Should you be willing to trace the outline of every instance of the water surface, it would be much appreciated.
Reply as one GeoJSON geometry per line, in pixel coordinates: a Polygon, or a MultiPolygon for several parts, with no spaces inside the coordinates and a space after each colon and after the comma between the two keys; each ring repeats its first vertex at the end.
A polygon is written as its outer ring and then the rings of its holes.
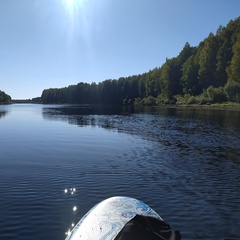
{"type": "Polygon", "coordinates": [[[94,205],[105,198],[117,195],[134,197],[144,201],[162,216],[172,227],[181,231],[184,239],[240,239],[240,217],[240,112],[231,110],[195,109],[159,109],[151,108],[143,109],[98,107],[70,105],[17,105],[0,106],[0,146],[1,150],[0,161],[0,239],[64,239],[66,231],[75,223],[94,205]],[[70,188],[76,188],[76,192],[71,194],[70,188]],[[68,193],[63,192],[68,188],[68,193]],[[73,211],[75,205],[77,210],[73,211]]]}

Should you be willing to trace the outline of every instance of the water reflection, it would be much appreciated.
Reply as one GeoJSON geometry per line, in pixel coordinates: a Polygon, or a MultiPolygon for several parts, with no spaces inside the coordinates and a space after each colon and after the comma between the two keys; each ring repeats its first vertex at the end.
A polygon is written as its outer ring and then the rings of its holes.
{"type": "MultiPolygon", "coordinates": [[[[114,129],[116,130],[134,134],[147,136],[161,141],[163,135],[176,134],[181,136],[183,135],[191,135],[193,136],[199,133],[206,134],[213,134],[218,135],[218,131],[225,131],[227,127],[234,134],[240,130],[240,111],[235,111],[227,109],[192,108],[155,108],[151,107],[143,108],[131,108],[119,106],[117,107],[89,106],[85,105],[85,106],[74,105],[72,106],[63,106],[43,108],[42,115],[44,119],[54,121],[64,121],[69,124],[81,126],[79,127],[90,126],[94,127],[96,126],[108,129],[114,129]]],[[[168,146],[172,144],[173,139],[169,139],[170,141],[163,139],[163,144],[168,146]]],[[[186,144],[182,142],[175,143],[180,147],[187,148],[186,144]]]]}
{"type": "Polygon", "coordinates": [[[161,116],[165,116],[178,117],[183,119],[192,120],[201,120],[209,123],[216,124],[223,126],[240,127],[240,109],[236,108],[218,107],[208,107],[204,106],[194,107],[189,106],[187,107],[178,107],[172,106],[174,107],[159,107],[157,108],[153,107],[149,107],[141,108],[137,110],[135,108],[135,112],[142,112],[150,114],[157,114],[161,116]]]}
{"type": "Polygon", "coordinates": [[[188,119],[190,118],[194,120],[195,119],[200,119],[208,122],[213,124],[217,124],[221,126],[230,127],[240,127],[240,111],[229,108],[215,108],[217,109],[202,107],[204,108],[189,108],[191,109],[186,108],[182,108],[176,109],[176,114],[182,117],[183,118],[188,119]]]}
{"type": "Polygon", "coordinates": [[[62,121],[69,122],[67,123],[82,126],[94,126],[98,125],[108,128],[114,127],[111,121],[99,122],[98,116],[128,116],[132,114],[147,114],[154,115],[156,114],[161,117],[179,117],[177,118],[188,120],[188,122],[197,120],[204,121],[211,124],[217,124],[221,126],[228,127],[240,127],[240,111],[235,109],[227,108],[212,108],[202,107],[198,108],[190,107],[182,107],[178,108],[174,107],[158,107],[160,108],[152,107],[144,107],[136,108],[132,107],[114,106],[103,106],[81,105],[69,105],[61,106],[54,107],[47,107],[42,109],[43,118],[47,120],[62,121]]]}
{"type": "Polygon", "coordinates": [[[133,108],[129,107],[115,106],[102,106],[82,105],[70,105],[66,106],[61,106],[57,107],[43,108],[42,113],[44,119],[54,121],[63,121],[73,125],[77,125],[81,127],[88,126],[100,126],[104,128],[109,128],[107,129],[115,128],[111,123],[108,118],[111,116],[122,115],[127,115],[133,112],[133,108]],[[98,117],[100,116],[105,116],[104,119],[98,117]]]}
{"type": "Polygon", "coordinates": [[[240,134],[240,111],[200,108],[141,108],[103,107],[81,106],[64,106],[53,108],[44,108],[42,112],[44,119],[55,121],[64,121],[70,124],[81,126],[97,126],[109,130],[127,133],[133,135],[137,135],[145,139],[157,142],[168,151],[173,151],[178,150],[179,154],[195,158],[196,154],[200,159],[204,152],[208,152],[211,156],[211,159],[215,158],[218,162],[222,159],[231,159],[232,161],[239,162],[240,148],[238,139],[240,134]]]}
{"type": "Polygon", "coordinates": [[[4,117],[8,114],[8,111],[4,110],[0,110],[0,119],[4,117]]]}

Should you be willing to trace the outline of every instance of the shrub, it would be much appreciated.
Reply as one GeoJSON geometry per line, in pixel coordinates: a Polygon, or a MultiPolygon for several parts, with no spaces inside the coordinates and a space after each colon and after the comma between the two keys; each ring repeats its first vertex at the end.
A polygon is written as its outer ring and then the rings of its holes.
{"type": "Polygon", "coordinates": [[[141,98],[135,98],[134,101],[134,105],[142,105],[142,103],[141,98]]]}
{"type": "Polygon", "coordinates": [[[191,96],[189,99],[188,97],[187,104],[196,104],[197,102],[197,98],[194,96],[191,96]]]}
{"type": "Polygon", "coordinates": [[[215,87],[212,86],[208,87],[207,92],[208,96],[212,103],[216,103],[225,102],[227,101],[227,97],[223,87],[213,88],[215,87]]]}
{"type": "Polygon", "coordinates": [[[146,98],[144,98],[144,105],[151,106],[156,105],[156,100],[153,96],[149,96],[146,98]]]}
{"type": "Polygon", "coordinates": [[[181,95],[177,95],[175,96],[176,100],[176,104],[180,104],[180,105],[184,104],[188,104],[188,101],[191,96],[190,94],[184,94],[183,96],[181,95]]]}
{"type": "Polygon", "coordinates": [[[240,103],[240,83],[233,82],[229,82],[225,85],[224,89],[226,94],[227,100],[235,102],[240,103]]]}

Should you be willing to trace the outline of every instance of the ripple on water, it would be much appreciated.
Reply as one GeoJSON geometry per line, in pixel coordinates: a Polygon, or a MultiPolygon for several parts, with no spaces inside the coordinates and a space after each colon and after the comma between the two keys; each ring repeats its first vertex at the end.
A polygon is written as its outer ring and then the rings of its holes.
{"type": "Polygon", "coordinates": [[[3,132],[9,132],[11,136],[0,134],[0,142],[4,153],[0,163],[0,200],[1,204],[0,213],[0,239],[64,239],[66,232],[95,204],[109,197],[117,195],[134,197],[144,201],[161,215],[173,228],[181,230],[184,239],[219,239],[240,238],[239,231],[240,179],[239,175],[240,169],[239,159],[240,153],[239,139],[240,129],[235,122],[230,122],[226,128],[226,118],[221,115],[225,122],[215,120],[216,116],[203,118],[203,114],[193,116],[179,112],[147,114],[143,113],[122,115],[114,113],[114,115],[78,115],[77,111],[72,115],[66,114],[48,115],[44,111],[42,119],[35,116],[32,121],[30,112],[24,113],[29,117],[27,125],[21,120],[21,131],[17,129],[17,116],[14,111],[0,120],[12,119],[8,126],[4,121],[5,126],[3,132]],[[35,127],[37,118],[39,125],[35,127]]]}

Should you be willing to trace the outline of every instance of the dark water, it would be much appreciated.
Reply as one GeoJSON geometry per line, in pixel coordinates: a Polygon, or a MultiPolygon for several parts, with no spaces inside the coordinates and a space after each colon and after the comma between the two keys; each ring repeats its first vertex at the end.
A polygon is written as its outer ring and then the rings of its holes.
{"type": "Polygon", "coordinates": [[[184,239],[240,239],[240,112],[232,110],[194,109],[151,109],[139,110],[116,108],[39,105],[13,105],[9,106],[0,106],[0,239],[16,239],[20,240],[37,239],[48,239],[57,240],[65,238],[65,232],[85,214],[93,205],[106,198],[117,195],[134,197],[145,202],[161,215],[172,227],[181,231],[184,239]],[[64,189],[76,188],[76,192],[64,193],[64,189]],[[73,211],[73,206],[77,206],[77,211],[73,211]]]}

